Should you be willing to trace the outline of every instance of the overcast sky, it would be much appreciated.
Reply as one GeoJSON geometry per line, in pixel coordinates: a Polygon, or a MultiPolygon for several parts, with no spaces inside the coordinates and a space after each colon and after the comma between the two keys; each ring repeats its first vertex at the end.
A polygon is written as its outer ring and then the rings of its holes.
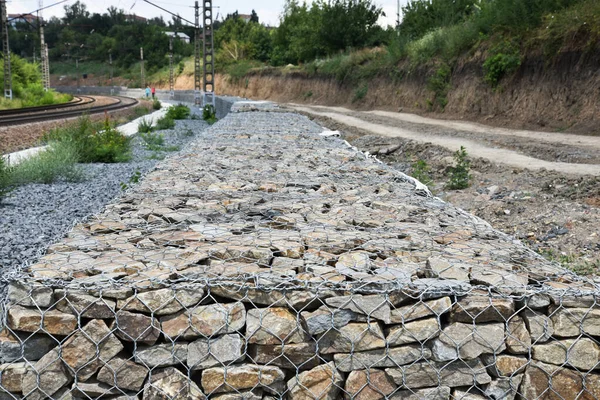
{"type": "MultiPolygon", "coordinates": [[[[261,22],[271,25],[278,25],[279,17],[283,9],[284,0],[257,0],[253,1],[241,0],[213,0],[214,15],[220,17],[238,10],[240,14],[250,14],[252,9],[256,10],[261,22]]],[[[123,10],[127,13],[131,13],[148,18],[162,15],[166,22],[172,18],[166,13],[142,0],[83,0],[89,11],[93,13],[104,13],[111,5],[123,10]]],[[[193,10],[194,0],[149,0],[152,2],[191,21],[195,20],[193,10]]],[[[39,0],[7,0],[7,13],[26,13],[38,9],[39,0]]],[[[397,0],[375,0],[376,4],[384,9],[386,16],[381,18],[379,22],[382,26],[395,25],[397,0]]],[[[67,2],[50,8],[43,11],[43,16],[47,18],[54,16],[60,17],[64,15],[63,5],[75,3],[75,0],[70,0],[67,2]]],[[[44,0],[45,7],[61,0],[44,0]]],[[[401,0],[402,5],[409,0],[401,0]]]]}

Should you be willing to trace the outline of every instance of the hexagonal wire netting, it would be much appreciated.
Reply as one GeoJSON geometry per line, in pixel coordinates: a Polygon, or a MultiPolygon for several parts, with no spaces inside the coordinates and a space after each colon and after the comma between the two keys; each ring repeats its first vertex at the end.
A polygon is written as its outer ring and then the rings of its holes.
{"type": "Polygon", "coordinates": [[[231,114],[203,134],[188,149],[166,160],[139,185],[95,217],[75,227],[68,237],[50,246],[36,263],[3,275],[6,290],[0,339],[0,383],[2,399],[290,399],[600,399],[600,311],[595,283],[558,268],[481,220],[435,198],[404,175],[350,147],[340,139],[318,135],[323,129],[299,115],[279,112],[240,112],[231,114]]]}

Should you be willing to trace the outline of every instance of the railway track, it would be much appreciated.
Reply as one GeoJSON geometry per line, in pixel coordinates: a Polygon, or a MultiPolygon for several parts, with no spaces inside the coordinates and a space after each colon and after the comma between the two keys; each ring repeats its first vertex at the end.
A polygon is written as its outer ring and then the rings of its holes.
{"type": "Polygon", "coordinates": [[[17,125],[43,121],[68,118],[80,116],[86,114],[97,114],[126,108],[137,104],[138,100],[126,97],[118,96],[103,96],[117,100],[111,104],[97,105],[93,105],[97,102],[95,97],[91,96],[77,96],[76,100],[68,103],[8,110],[0,110],[0,126],[17,125]]]}

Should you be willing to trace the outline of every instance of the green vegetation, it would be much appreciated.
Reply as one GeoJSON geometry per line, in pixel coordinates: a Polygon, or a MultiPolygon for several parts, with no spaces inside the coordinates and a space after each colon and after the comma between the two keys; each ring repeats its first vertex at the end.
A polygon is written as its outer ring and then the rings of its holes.
{"type": "Polygon", "coordinates": [[[512,44],[504,42],[502,42],[490,51],[490,54],[483,64],[485,75],[484,79],[493,87],[496,88],[500,80],[505,76],[515,71],[521,64],[521,56],[517,47],[512,44]]]}
{"type": "Polygon", "coordinates": [[[589,260],[579,255],[572,253],[563,253],[565,252],[558,253],[557,251],[550,249],[544,249],[539,253],[547,259],[559,263],[564,268],[570,270],[579,275],[598,275],[600,272],[600,260],[589,260]]]}
{"type": "Polygon", "coordinates": [[[15,185],[22,185],[32,183],[41,183],[46,184],[55,182],[60,180],[71,181],[78,181],[82,180],[84,176],[81,170],[77,165],[79,157],[75,148],[66,142],[52,142],[47,149],[34,156],[21,161],[12,171],[12,179],[15,185]]]}
{"type": "MultiPolygon", "coordinates": [[[[434,74],[429,78],[428,83],[428,89],[434,93],[434,101],[439,105],[442,110],[444,109],[448,102],[447,98],[447,94],[451,86],[450,84],[451,72],[450,68],[447,64],[443,63],[436,69],[434,74]]],[[[433,101],[430,102],[433,107],[433,101]]]]}
{"type": "Polygon", "coordinates": [[[152,107],[155,110],[160,110],[162,106],[161,102],[156,98],[153,100],[152,107]]]}
{"type": "Polygon", "coordinates": [[[163,146],[164,142],[164,136],[161,134],[157,133],[153,133],[149,131],[145,133],[141,133],[140,136],[143,140],[144,141],[147,148],[154,148],[163,146]]]}
{"type": "Polygon", "coordinates": [[[212,125],[213,124],[217,121],[215,108],[212,104],[208,104],[204,106],[203,111],[202,118],[207,122],[212,125]]]}
{"type": "Polygon", "coordinates": [[[422,183],[428,186],[432,184],[433,180],[431,176],[431,170],[429,166],[424,160],[420,159],[412,164],[412,170],[411,175],[422,183]]]}
{"type": "Polygon", "coordinates": [[[12,170],[7,164],[4,158],[0,155],[0,200],[9,193],[11,192],[13,187],[12,170]]]}
{"type": "Polygon", "coordinates": [[[138,133],[148,133],[153,131],[152,120],[150,119],[142,118],[138,124],[138,133]]]}
{"type": "Polygon", "coordinates": [[[355,89],[354,94],[352,100],[353,103],[362,100],[366,95],[368,91],[368,85],[364,82],[362,85],[355,89]]]}
{"type": "Polygon", "coordinates": [[[176,120],[187,119],[190,115],[190,108],[182,104],[178,104],[173,106],[172,106],[167,109],[166,117],[172,119],[176,120]]]}
{"type": "Polygon", "coordinates": [[[464,189],[469,187],[471,178],[470,171],[470,166],[471,162],[468,158],[468,155],[466,150],[462,145],[461,148],[455,152],[454,157],[455,166],[450,168],[449,173],[450,171],[449,181],[447,185],[448,189],[455,190],[464,189]]]}
{"type": "Polygon", "coordinates": [[[156,129],[158,130],[162,130],[171,129],[175,127],[175,121],[171,118],[164,116],[157,121],[157,124],[156,129]]]}

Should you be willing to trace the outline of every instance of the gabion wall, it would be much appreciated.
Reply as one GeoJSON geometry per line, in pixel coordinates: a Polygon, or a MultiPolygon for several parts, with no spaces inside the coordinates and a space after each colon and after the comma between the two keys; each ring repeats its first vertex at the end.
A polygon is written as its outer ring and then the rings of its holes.
{"type": "Polygon", "coordinates": [[[3,275],[7,287],[0,338],[0,382],[2,399],[271,399],[600,399],[600,312],[595,284],[550,264],[483,221],[416,189],[411,179],[353,149],[339,139],[319,135],[322,129],[299,115],[280,112],[265,104],[253,106],[243,103],[180,154],[167,159],[138,186],[93,219],[74,228],[67,238],[53,245],[37,263],[3,275]]]}

